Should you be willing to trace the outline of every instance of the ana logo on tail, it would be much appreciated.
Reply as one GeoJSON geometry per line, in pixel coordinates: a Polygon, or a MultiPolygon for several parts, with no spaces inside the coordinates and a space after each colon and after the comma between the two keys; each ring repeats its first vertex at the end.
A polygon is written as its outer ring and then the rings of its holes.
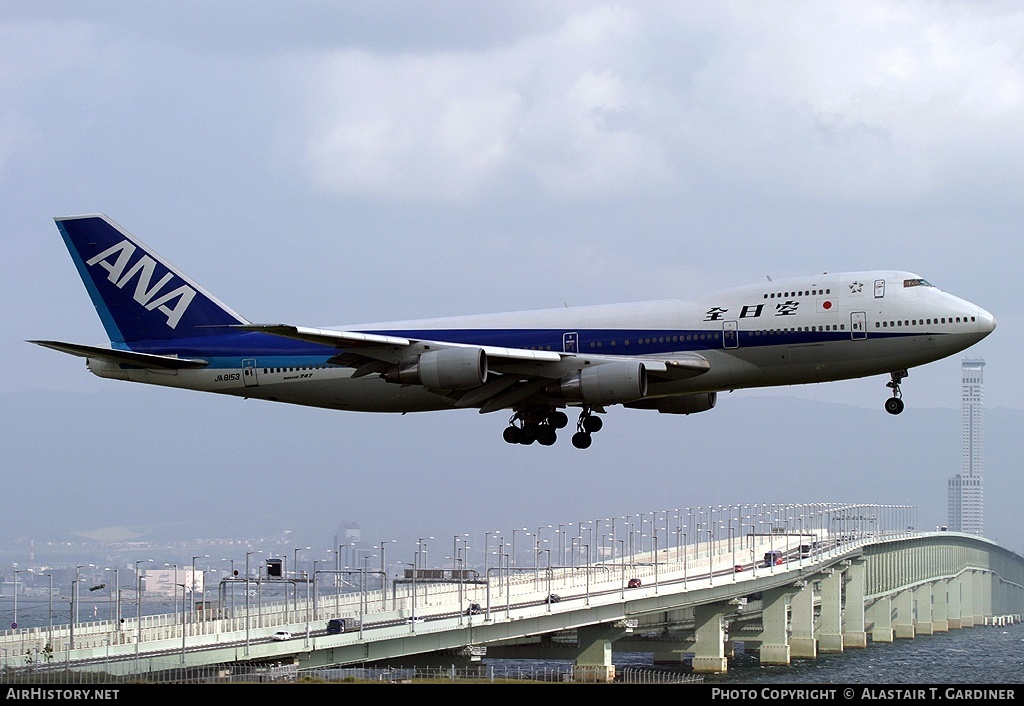
{"type": "Polygon", "coordinates": [[[157,262],[145,253],[129,267],[137,247],[126,239],[88,260],[86,264],[91,267],[97,265],[108,271],[108,280],[121,290],[132,278],[137,276],[133,299],[149,311],[158,310],[167,316],[167,325],[172,329],[176,327],[196,294],[193,288],[183,284],[175,289],[162,293],[164,289],[173,278],[173,273],[167,272],[156,283],[151,286],[157,262]]]}

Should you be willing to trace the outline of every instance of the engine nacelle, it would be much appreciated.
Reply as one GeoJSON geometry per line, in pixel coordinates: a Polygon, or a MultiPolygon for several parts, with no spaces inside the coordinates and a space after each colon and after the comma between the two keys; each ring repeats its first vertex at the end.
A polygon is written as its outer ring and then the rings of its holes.
{"type": "Polygon", "coordinates": [[[686,415],[710,410],[715,407],[717,400],[717,392],[680,395],[645,400],[625,405],[630,408],[647,409],[656,409],[659,413],[674,414],[682,414],[686,415]]]}
{"type": "Polygon", "coordinates": [[[452,348],[422,353],[415,362],[392,366],[384,372],[383,377],[388,382],[404,384],[419,384],[431,389],[442,390],[454,390],[475,388],[487,381],[487,362],[484,350],[477,348],[452,348]]]}
{"type": "Polygon", "coordinates": [[[558,384],[557,395],[563,399],[601,405],[622,403],[643,398],[647,394],[648,384],[646,367],[639,361],[624,361],[596,365],[582,369],[579,373],[563,380],[558,384]]]}

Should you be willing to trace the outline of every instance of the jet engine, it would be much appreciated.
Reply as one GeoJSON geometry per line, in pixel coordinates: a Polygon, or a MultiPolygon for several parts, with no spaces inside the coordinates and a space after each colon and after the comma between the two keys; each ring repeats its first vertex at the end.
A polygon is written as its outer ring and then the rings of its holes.
{"type": "Polygon", "coordinates": [[[646,368],[642,363],[634,361],[599,364],[582,369],[579,373],[559,381],[556,390],[549,390],[556,396],[566,400],[583,402],[597,405],[622,403],[643,398],[647,393],[648,385],[646,368]]]}
{"type": "Polygon", "coordinates": [[[657,398],[630,403],[625,405],[630,408],[645,409],[656,409],[659,413],[674,414],[682,414],[686,415],[699,412],[707,411],[715,407],[717,400],[717,391],[707,393],[699,393],[657,398]]]}
{"type": "Polygon", "coordinates": [[[487,360],[483,349],[470,347],[445,349],[423,353],[415,361],[392,366],[383,373],[383,377],[387,382],[403,384],[419,384],[431,389],[442,390],[457,390],[474,388],[487,381],[487,360]]]}

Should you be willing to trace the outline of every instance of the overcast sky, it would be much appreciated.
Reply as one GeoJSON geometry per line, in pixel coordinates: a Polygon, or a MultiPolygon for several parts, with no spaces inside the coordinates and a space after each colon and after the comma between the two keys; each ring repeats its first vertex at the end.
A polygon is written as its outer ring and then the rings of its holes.
{"type": "MultiPolygon", "coordinates": [[[[3,204],[2,318],[0,400],[25,391],[90,392],[124,385],[89,376],[79,359],[27,345],[25,339],[46,338],[105,345],[103,331],[51,219],[55,216],[103,211],[249,320],[313,326],[684,296],[772,278],[855,269],[906,269],[995,313],[999,329],[968,353],[986,359],[986,405],[1024,409],[1024,380],[1016,368],[1023,342],[1015,292],[1024,259],[1024,9],[1019,2],[454,2],[39,2],[0,2],[0,198],[3,204]]],[[[902,387],[908,408],[959,408],[959,357],[913,370],[902,387]]],[[[884,414],[885,378],[761,392],[866,406],[884,414]]],[[[130,396],[189,415],[210,399],[153,388],[130,396]]],[[[419,428],[405,425],[409,448],[393,451],[397,463],[415,458],[419,428]]],[[[6,458],[22,464],[30,453],[10,439],[6,458]]],[[[393,421],[358,422],[396,439],[393,421]]],[[[488,441],[498,448],[503,420],[494,420],[488,441]]],[[[217,409],[242,416],[250,408],[236,401],[217,409]]],[[[354,415],[333,413],[337,427],[349,425],[354,415]]]]}

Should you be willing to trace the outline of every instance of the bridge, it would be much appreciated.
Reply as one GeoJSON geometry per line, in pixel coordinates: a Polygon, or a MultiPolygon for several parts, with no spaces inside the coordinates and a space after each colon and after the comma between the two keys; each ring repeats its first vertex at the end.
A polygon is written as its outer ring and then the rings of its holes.
{"type": "Polygon", "coordinates": [[[363,569],[327,569],[275,579],[244,577],[222,580],[216,605],[203,611],[5,631],[0,637],[8,679],[22,672],[102,673],[135,678],[199,666],[289,668],[293,673],[334,667],[380,665],[468,665],[486,658],[569,659],[579,681],[611,681],[615,676],[612,651],[650,652],[659,664],[690,664],[694,673],[724,673],[736,642],[757,653],[762,664],[787,665],[793,660],[921,635],[1019,619],[1024,611],[1024,558],[974,534],[901,530],[906,515],[888,505],[822,505],[798,527],[759,518],[734,524],[724,537],[714,536],[726,524],[706,522],[702,532],[653,532],[635,548],[632,540],[581,534],[569,551],[534,555],[534,566],[517,566],[501,541],[495,567],[428,569],[414,565],[383,581],[380,572],[363,569]],[[325,594],[342,575],[357,577],[359,589],[325,594]],[[345,618],[344,632],[327,632],[328,619],[345,618]],[[283,598],[269,599],[269,587],[284,588],[283,598]]]}

